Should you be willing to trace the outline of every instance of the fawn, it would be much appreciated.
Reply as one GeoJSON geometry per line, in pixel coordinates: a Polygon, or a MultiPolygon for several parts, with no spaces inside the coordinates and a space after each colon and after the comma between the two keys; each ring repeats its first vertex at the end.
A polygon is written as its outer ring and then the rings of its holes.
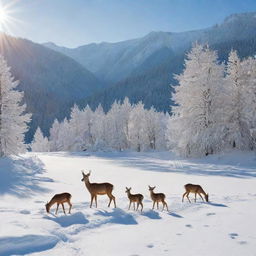
{"type": "Polygon", "coordinates": [[[190,203],[191,203],[191,202],[189,198],[189,193],[194,193],[195,195],[195,203],[196,201],[196,195],[199,194],[199,195],[202,199],[204,202],[204,200],[201,194],[203,194],[205,198],[205,201],[208,202],[209,200],[209,195],[205,193],[205,192],[200,185],[190,184],[186,184],[184,187],[186,191],[183,195],[182,200],[183,203],[185,195],[190,203]]]}
{"type": "Polygon", "coordinates": [[[168,208],[167,204],[165,200],[165,194],[161,193],[154,193],[155,186],[153,187],[148,186],[149,188],[151,198],[153,202],[153,206],[152,208],[153,210],[156,202],[157,204],[157,209],[159,209],[159,202],[162,202],[163,206],[162,210],[164,210],[164,207],[166,207],[167,211],[169,211],[168,208]]]}
{"type": "Polygon", "coordinates": [[[69,215],[71,212],[72,205],[70,201],[71,197],[72,197],[70,193],[64,192],[66,193],[56,194],[52,197],[52,198],[48,204],[48,201],[46,205],[46,210],[48,214],[50,211],[51,206],[56,203],[57,203],[57,206],[55,214],[57,215],[58,210],[59,206],[59,204],[61,204],[63,209],[63,212],[66,214],[65,210],[64,205],[65,202],[69,204],[70,208],[69,209],[69,215]]]}
{"type": "Polygon", "coordinates": [[[142,194],[132,194],[130,193],[131,189],[131,187],[129,188],[126,187],[126,191],[125,191],[127,194],[130,201],[128,210],[129,210],[132,202],[133,202],[134,209],[135,211],[135,201],[137,204],[136,212],[138,209],[139,205],[141,205],[141,213],[143,209],[143,204],[142,202],[143,198],[144,198],[142,194]]]}

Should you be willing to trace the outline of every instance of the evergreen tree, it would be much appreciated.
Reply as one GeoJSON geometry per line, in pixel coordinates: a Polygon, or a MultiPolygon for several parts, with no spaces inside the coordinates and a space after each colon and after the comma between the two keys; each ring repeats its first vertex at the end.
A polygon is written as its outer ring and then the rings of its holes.
{"type": "Polygon", "coordinates": [[[18,81],[12,81],[14,80],[10,73],[10,69],[2,56],[0,56],[0,156],[7,156],[11,154],[16,154],[24,152],[26,150],[26,146],[24,143],[24,134],[28,129],[28,123],[30,122],[31,114],[25,114],[26,105],[22,103],[23,97],[23,93],[17,90],[18,81]]]}
{"type": "Polygon", "coordinates": [[[225,84],[228,89],[228,96],[226,100],[226,108],[225,112],[226,116],[226,121],[228,124],[228,140],[232,147],[240,149],[250,149],[252,146],[252,140],[249,128],[251,117],[250,118],[251,111],[248,112],[250,103],[252,108],[255,108],[255,105],[249,102],[251,98],[250,94],[252,93],[250,89],[250,85],[248,79],[248,71],[249,65],[248,61],[242,62],[239,58],[236,51],[231,50],[228,60],[226,74],[226,84],[225,84]]]}
{"type": "Polygon", "coordinates": [[[40,128],[41,127],[38,127],[35,133],[33,140],[31,144],[31,150],[34,152],[46,152],[50,151],[50,147],[49,142],[47,137],[44,137],[40,128]]]}
{"type": "Polygon", "coordinates": [[[217,55],[215,51],[211,51],[207,45],[195,44],[185,61],[185,68],[182,74],[175,76],[179,83],[180,84],[176,88],[173,98],[177,106],[173,108],[173,122],[171,134],[172,134],[171,143],[178,152],[186,156],[193,155],[206,155],[218,151],[222,144],[223,139],[222,136],[223,124],[220,115],[221,102],[225,99],[225,94],[223,90],[223,66],[218,64],[217,59],[217,55]]]}

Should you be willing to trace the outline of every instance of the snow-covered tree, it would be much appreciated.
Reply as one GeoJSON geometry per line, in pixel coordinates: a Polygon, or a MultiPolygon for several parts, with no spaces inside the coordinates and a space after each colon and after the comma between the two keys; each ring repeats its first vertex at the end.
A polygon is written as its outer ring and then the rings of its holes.
{"type": "Polygon", "coordinates": [[[242,62],[237,55],[236,51],[231,51],[228,60],[226,74],[227,72],[225,85],[229,91],[225,106],[226,123],[228,123],[228,140],[232,147],[240,149],[250,149],[252,146],[252,139],[250,133],[250,124],[252,117],[252,111],[255,111],[255,105],[252,101],[251,88],[250,81],[249,83],[250,78],[248,75],[249,69],[251,69],[249,61],[242,62]]]}
{"type": "Polygon", "coordinates": [[[109,131],[108,134],[108,138],[109,146],[114,149],[121,151],[125,148],[127,144],[125,132],[125,127],[124,116],[122,116],[126,113],[121,113],[121,105],[120,103],[115,101],[112,105],[111,108],[107,114],[107,122],[109,131]]]}
{"type": "Polygon", "coordinates": [[[57,119],[55,119],[51,128],[50,129],[49,144],[50,142],[50,151],[60,151],[61,149],[61,145],[59,143],[60,139],[59,136],[61,124],[59,123],[57,119]]]}
{"type": "Polygon", "coordinates": [[[133,149],[139,152],[145,150],[146,147],[147,149],[147,145],[146,124],[146,118],[144,106],[141,101],[135,105],[133,107],[130,114],[129,123],[129,139],[131,147],[131,149],[133,149]]]}
{"type": "Polygon", "coordinates": [[[83,150],[84,146],[84,140],[83,136],[84,132],[84,123],[82,122],[84,117],[83,114],[83,110],[82,112],[76,104],[75,104],[73,108],[71,109],[71,113],[69,123],[70,131],[69,135],[69,139],[70,143],[69,148],[71,151],[79,151],[83,150]]]}
{"type": "Polygon", "coordinates": [[[108,130],[106,119],[106,115],[101,105],[101,103],[96,109],[93,114],[92,127],[91,134],[92,132],[92,137],[93,145],[92,150],[96,151],[100,150],[104,150],[108,148],[107,137],[108,132],[109,134],[109,128],[108,130]]]}
{"type": "Polygon", "coordinates": [[[165,130],[166,132],[167,122],[167,116],[163,113],[158,113],[152,106],[149,110],[145,110],[145,129],[147,140],[147,148],[150,149],[154,150],[159,149],[163,150],[166,149],[165,130]]]}
{"type": "Polygon", "coordinates": [[[24,134],[28,129],[28,123],[30,122],[31,114],[25,114],[26,105],[22,104],[23,96],[23,92],[17,91],[18,81],[14,81],[13,77],[11,76],[10,69],[2,56],[0,56],[0,156],[6,156],[12,154],[16,154],[24,152],[26,149],[24,142],[24,134]]]}
{"type": "Polygon", "coordinates": [[[129,124],[130,114],[133,108],[133,107],[130,102],[128,98],[126,97],[120,107],[120,114],[122,118],[123,128],[123,132],[125,136],[124,142],[125,146],[124,147],[125,149],[129,149],[130,148],[129,135],[129,124]]]}
{"type": "Polygon", "coordinates": [[[223,140],[222,135],[223,135],[222,130],[223,130],[220,111],[221,106],[220,104],[225,98],[225,93],[223,89],[223,66],[218,64],[216,52],[209,49],[210,48],[206,45],[195,44],[185,61],[185,68],[182,74],[175,76],[179,83],[175,90],[173,98],[177,106],[173,108],[173,112],[171,132],[172,134],[171,143],[179,153],[187,156],[192,155],[206,155],[217,151],[221,146],[223,140]]]}
{"type": "Polygon", "coordinates": [[[31,146],[31,150],[35,152],[46,152],[50,151],[50,145],[47,137],[44,137],[42,132],[39,126],[36,131],[32,142],[30,146],[31,146]]]}

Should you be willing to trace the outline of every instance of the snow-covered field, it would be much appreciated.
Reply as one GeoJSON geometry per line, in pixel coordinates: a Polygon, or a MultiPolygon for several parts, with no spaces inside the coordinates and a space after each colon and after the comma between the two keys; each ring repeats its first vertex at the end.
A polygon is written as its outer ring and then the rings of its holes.
{"type": "Polygon", "coordinates": [[[27,154],[12,161],[5,159],[0,160],[1,177],[0,182],[0,255],[94,255],[142,255],[208,255],[247,255],[256,255],[256,217],[256,158],[255,153],[244,153],[238,152],[206,157],[202,159],[179,159],[166,152],[160,153],[97,153],[89,154],[55,153],[27,154]],[[108,201],[107,196],[98,196],[98,208],[89,208],[90,195],[81,179],[81,169],[93,171],[90,177],[90,182],[109,182],[115,185],[113,193],[116,197],[117,209],[107,207],[108,201]],[[71,215],[65,216],[60,207],[58,216],[54,216],[55,206],[51,209],[51,214],[46,213],[44,205],[55,193],[70,192],[72,196],[73,209],[71,215]],[[209,194],[210,203],[203,203],[198,199],[198,203],[180,202],[186,182],[200,184],[209,194]],[[149,194],[148,185],[156,185],[156,192],[164,192],[167,196],[167,202],[171,212],[151,210],[152,204],[149,194]],[[128,200],[124,190],[127,185],[132,187],[132,193],[142,193],[144,197],[144,209],[142,213],[128,210],[128,200]]]}

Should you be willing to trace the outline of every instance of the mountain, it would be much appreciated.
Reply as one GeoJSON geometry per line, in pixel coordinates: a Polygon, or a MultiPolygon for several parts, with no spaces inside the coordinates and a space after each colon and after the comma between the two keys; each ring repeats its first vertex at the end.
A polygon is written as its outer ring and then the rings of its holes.
{"type": "MultiPolygon", "coordinates": [[[[256,12],[250,13],[234,14],[226,18],[222,24],[216,25],[210,28],[193,31],[177,33],[163,32],[152,32],[141,38],[115,43],[109,43],[91,44],[82,46],[72,49],[61,47],[51,43],[46,43],[45,46],[60,52],[74,59],[89,70],[94,73],[97,77],[113,84],[131,76],[138,68],[142,69],[141,65],[144,65],[144,70],[146,70],[145,61],[154,59],[149,57],[151,57],[157,53],[161,53],[162,49],[168,50],[174,54],[180,54],[190,48],[193,42],[197,41],[203,43],[216,44],[228,41],[241,40],[247,39],[255,36],[256,32],[256,12]]],[[[158,65],[161,61],[161,58],[159,58],[158,65]]]]}
{"type": "Polygon", "coordinates": [[[5,57],[15,79],[21,81],[18,88],[24,92],[24,99],[27,105],[27,111],[33,114],[29,132],[26,136],[26,140],[30,141],[37,126],[40,126],[46,135],[48,135],[49,128],[55,118],[62,119],[68,115],[71,106],[76,102],[93,94],[103,86],[93,74],[71,58],[43,46],[24,39],[15,38],[4,34],[0,34],[0,53],[5,57]]]}
{"type": "Polygon", "coordinates": [[[152,32],[141,38],[126,41],[117,43],[105,43],[84,45],[74,49],[62,47],[49,43],[46,46],[69,56],[91,71],[99,78],[104,80],[110,84],[109,87],[79,102],[81,106],[88,104],[94,108],[101,103],[106,111],[115,100],[121,100],[127,95],[133,103],[141,100],[148,107],[153,106],[157,109],[163,111],[170,111],[170,106],[174,103],[170,100],[172,87],[169,84],[175,85],[176,81],[173,78],[173,74],[179,74],[183,69],[183,65],[185,56],[195,41],[202,43],[207,43],[214,49],[218,50],[219,57],[220,61],[226,61],[230,49],[236,49],[241,57],[245,57],[255,55],[256,51],[256,12],[248,13],[234,14],[226,18],[223,23],[214,26],[206,29],[179,33],[161,32],[152,32]]]}

